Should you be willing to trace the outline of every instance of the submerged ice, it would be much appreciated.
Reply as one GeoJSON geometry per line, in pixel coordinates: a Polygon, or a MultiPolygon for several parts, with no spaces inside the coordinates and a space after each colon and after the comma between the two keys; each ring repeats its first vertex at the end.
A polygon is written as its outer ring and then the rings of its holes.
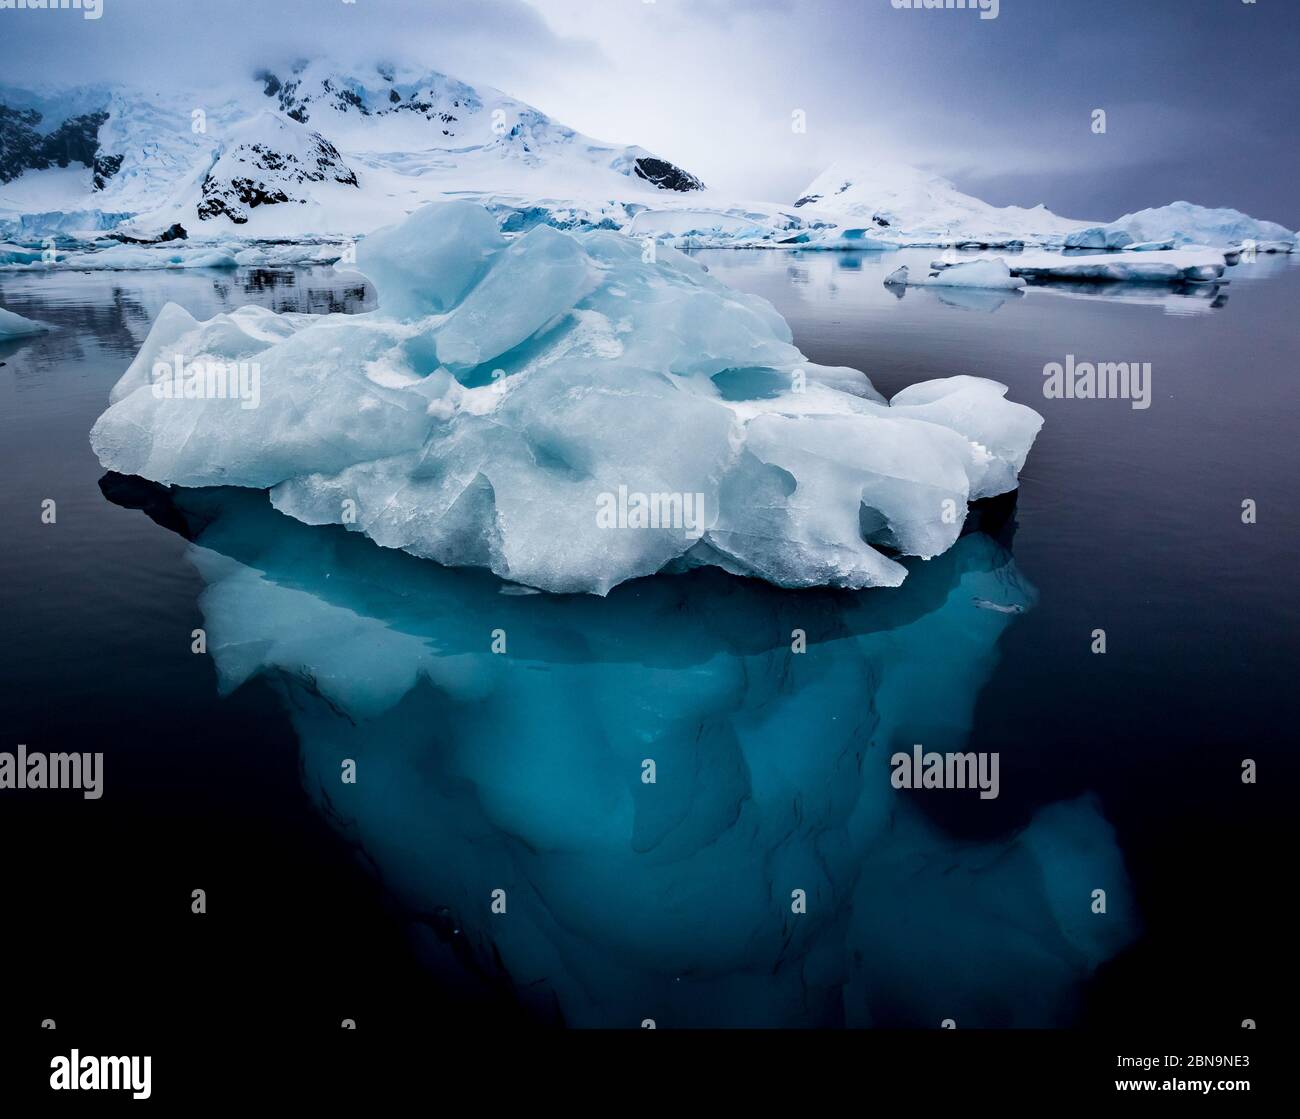
{"type": "Polygon", "coordinates": [[[423,957],[452,990],[513,996],[540,1019],[580,1026],[812,1026],[1027,1027],[1068,1024],[1085,978],[1132,941],[1138,921],[1116,837],[1091,798],[1023,807],[1001,835],[959,838],[933,823],[934,798],[979,798],[979,792],[899,790],[890,779],[895,752],[965,750],[979,693],[995,666],[999,639],[1037,600],[1007,550],[984,532],[970,532],[893,592],[783,591],[709,570],[617,588],[607,597],[504,594],[493,576],[420,562],[333,527],[309,527],[275,512],[263,494],[231,489],[164,491],[110,475],[105,492],[183,533],[205,587],[198,602],[222,692],[260,676],[281,694],[300,741],[306,791],[401,903],[423,957]]]}
{"type": "Polygon", "coordinates": [[[570,234],[543,225],[508,240],[487,210],[470,202],[433,205],[360,243],[357,264],[377,288],[379,310],[361,315],[305,316],[247,307],[200,322],[176,305],[165,308],[91,433],[100,462],[116,471],[185,486],[230,485],[270,489],[275,507],[309,524],[339,523],[378,542],[450,566],[482,566],[513,582],[554,592],[606,593],[620,582],[670,568],[712,565],[788,587],[900,585],[907,573],[898,556],[938,556],[957,541],[969,502],[1011,491],[1042,421],[1035,411],[1005,400],[1005,385],[959,375],[911,386],[887,402],[857,370],[813,365],[792,343],[788,326],[768,302],[727,288],[686,256],[605,231],[570,234]],[[256,363],[261,403],[250,411],[198,390],[179,399],[158,394],[154,371],[183,362],[256,363]],[[600,516],[613,500],[627,505],[621,524],[600,516]]]}

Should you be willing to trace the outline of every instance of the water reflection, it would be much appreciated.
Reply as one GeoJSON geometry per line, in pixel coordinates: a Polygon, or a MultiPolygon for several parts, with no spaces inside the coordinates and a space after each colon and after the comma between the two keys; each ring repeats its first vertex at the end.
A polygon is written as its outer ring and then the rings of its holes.
{"type": "MultiPolygon", "coordinates": [[[[908,249],[886,252],[823,252],[806,250],[746,252],[730,250],[694,250],[689,253],[715,270],[715,274],[743,288],[768,294],[765,274],[785,285],[792,285],[807,302],[834,300],[840,292],[838,280],[854,305],[867,312],[880,311],[906,299],[913,310],[923,305],[991,315],[1007,306],[1057,296],[1110,304],[1124,304],[1156,308],[1173,315],[1196,315],[1220,310],[1228,306],[1230,285],[1274,278],[1293,265],[1292,256],[1261,256],[1228,269],[1221,283],[1185,283],[1173,285],[1141,283],[1097,283],[1045,280],[1032,282],[1025,292],[951,288],[885,287],[883,278],[903,264],[917,276],[928,275],[939,249],[908,249]]],[[[1014,256],[1010,251],[996,254],[981,252],[963,254],[973,260],[991,255],[1014,256]]]]}
{"type": "Polygon", "coordinates": [[[0,358],[23,349],[24,356],[45,369],[86,361],[100,351],[135,356],[163,305],[177,302],[201,320],[250,302],[269,307],[277,312],[350,313],[374,309],[375,295],[360,275],[320,267],[272,270],[258,268],[216,272],[207,270],[163,270],[139,272],[102,272],[50,271],[38,273],[0,273],[0,306],[18,314],[47,323],[56,329],[47,333],[5,343],[0,358]]]}
{"type": "Polygon", "coordinates": [[[451,985],[484,992],[508,990],[539,1019],[583,1026],[794,1025],[1030,1026],[1068,1023],[1083,979],[1133,938],[1136,920],[1114,834],[1089,799],[1040,807],[1024,830],[990,842],[952,839],[926,817],[927,798],[977,796],[976,792],[894,790],[888,760],[897,749],[960,750],[967,741],[977,696],[996,665],[998,638],[1037,598],[1008,551],[1010,501],[981,509],[982,524],[942,557],[914,566],[899,591],[789,593],[710,570],[625,583],[607,597],[518,595],[485,572],[442,569],[335,527],[313,528],[279,515],[259,491],[175,490],[109,474],[100,483],[109,500],[139,509],[191,542],[187,554],[205,583],[199,605],[222,692],[260,675],[279,690],[299,737],[305,786],[323,813],[356,845],[409,914],[423,958],[451,985]],[[1095,889],[1106,890],[1107,913],[1092,913],[1095,889]],[[356,783],[341,780],[355,761],[356,783]]]}

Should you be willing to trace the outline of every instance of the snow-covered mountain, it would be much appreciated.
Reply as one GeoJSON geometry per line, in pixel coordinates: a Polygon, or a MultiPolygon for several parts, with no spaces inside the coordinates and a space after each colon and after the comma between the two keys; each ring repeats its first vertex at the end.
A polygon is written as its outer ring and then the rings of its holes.
{"type": "MultiPolygon", "coordinates": [[[[486,205],[507,234],[545,223],[563,229],[604,228],[689,246],[849,249],[933,247],[1147,249],[1203,244],[1228,250],[1252,240],[1264,251],[1293,251],[1297,238],[1282,227],[1235,212],[1177,203],[1103,224],[1062,218],[1043,207],[993,206],[929,171],[868,156],[841,159],[819,174],[791,204],[741,200],[707,188],[697,177],[645,149],[594,141],[505,93],[433,72],[408,72],[381,65],[356,71],[315,60],[281,72],[263,70],[222,87],[187,91],[98,86],[32,92],[0,86],[0,238],[32,244],[51,233],[97,231],[128,242],[189,241],[187,248],[170,247],[157,266],[209,265],[214,241],[234,264],[264,258],[264,248],[239,249],[237,242],[280,241],[337,243],[399,221],[429,201],[466,197],[486,205]]],[[[134,267],[153,256],[125,251],[78,261],[79,266],[134,267]]],[[[0,249],[0,267],[42,268],[11,246],[0,249]]]]}
{"type": "Polygon", "coordinates": [[[353,235],[396,221],[426,201],[451,195],[484,199],[506,223],[522,229],[539,220],[622,227],[634,213],[665,195],[704,189],[697,177],[640,147],[607,144],[587,137],[495,89],[476,87],[438,73],[402,73],[383,65],[363,73],[343,73],[325,62],[312,62],[281,74],[265,70],[227,89],[161,92],[102,86],[39,92],[0,87],[0,223],[31,235],[44,229],[115,228],[144,239],[180,224],[189,237],[353,235]]]}
{"type": "Polygon", "coordinates": [[[836,161],[806,187],[794,205],[835,216],[839,223],[856,224],[887,238],[900,238],[912,245],[978,244],[983,247],[1021,242],[1036,244],[1062,244],[1069,233],[1088,224],[1056,215],[1041,205],[1028,209],[1014,206],[997,207],[958,190],[951,181],[909,165],[866,158],[836,161]]]}

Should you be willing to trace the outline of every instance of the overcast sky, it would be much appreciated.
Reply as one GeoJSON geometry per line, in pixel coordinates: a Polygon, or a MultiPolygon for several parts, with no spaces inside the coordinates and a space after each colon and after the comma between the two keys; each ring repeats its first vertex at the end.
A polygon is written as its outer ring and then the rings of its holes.
{"type": "Polygon", "coordinates": [[[92,21],[68,11],[0,11],[0,80],[16,83],[118,79],[189,87],[302,56],[329,55],[346,62],[411,61],[495,85],[598,139],[641,144],[739,197],[790,201],[817,172],[839,155],[904,159],[943,173],[967,190],[1000,204],[1042,202],[1064,215],[1100,220],[1181,198],[1300,226],[1300,156],[1295,137],[1300,114],[1300,0],[1000,0],[998,19],[983,20],[976,11],[896,10],[885,0],[324,0],[103,0],[103,17],[92,21]],[[1091,132],[1092,111],[1107,111],[1106,135],[1091,132]],[[807,132],[791,130],[794,110],[806,114],[807,132]]]}

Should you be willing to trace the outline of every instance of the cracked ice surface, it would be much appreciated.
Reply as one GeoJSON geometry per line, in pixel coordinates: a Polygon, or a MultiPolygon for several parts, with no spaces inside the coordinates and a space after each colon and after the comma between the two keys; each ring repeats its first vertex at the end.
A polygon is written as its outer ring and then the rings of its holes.
{"type": "Polygon", "coordinates": [[[230,485],[270,489],[275,507],[309,524],[342,523],[379,543],[451,566],[484,566],[506,579],[548,591],[604,594],[623,581],[665,570],[712,565],[784,586],[898,586],[907,572],[896,556],[938,556],[957,541],[969,501],[1012,490],[1042,421],[1034,410],[1005,400],[1005,385],[961,375],[912,386],[887,403],[858,370],[815,366],[792,345],[789,328],[769,302],[729,289],[684,255],[663,247],[644,260],[642,244],[608,231],[568,234],[543,225],[508,241],[486,209],[465,201],[432,205],[360,243],[357,264],[378,289],[379,310],[356,316],[279,315],[250,306],[200,323],[176,305],[165,308],[91,434],[100,461],[112,470],[185,486],[230,485]],[[261,396],[255,409],[227,399],[168,399],[155,393],[154,371],[180,355],[185,362],[256,362],[261,396]],[[598,517],[613,495],[626,493],[689,502],[696,518],[672,516],[656,527],[611,528],[598,517]]]}

